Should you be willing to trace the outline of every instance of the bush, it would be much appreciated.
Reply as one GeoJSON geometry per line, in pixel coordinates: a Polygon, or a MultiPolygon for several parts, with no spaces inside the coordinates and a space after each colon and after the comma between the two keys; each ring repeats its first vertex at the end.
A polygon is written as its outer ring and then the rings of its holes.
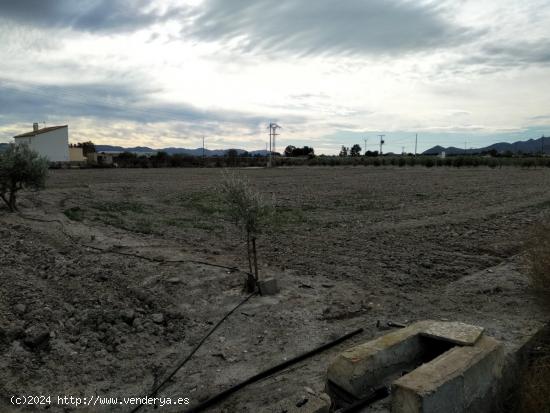
{"type": "Polygon", "coordinates": [[[44,187],[47,175],[49,163],[47,159],[41,156],[26,145],[18,145],[10,144],[6,150],[0,154],[0,197],[5,203],[11,212],[17,211],[16,197],[18,191],[27,188],[38,190],[44,187]]]}
{"type": "Polygon", "coordinates": [[[227,205],[227,214],[234,224],[238,227],[246,234],[247,248],[247,256],[249,267],[249,275],[245,285],[246,290],[250,292],[254,291],[259,280],[256,245],[256,238],[267,218],[272,213],[272,208],[262,198],[261,194],[253,188],[250,182],[243,176],[228,172],[223,172],[221,183],[219,190],[227,205]]]}
{"type": "Polygon", "coordinates": [[[546,221],[534,227],[527,243],[527,253],[529,268],[528,274],[531,286],[536,292],[544,297],[546,303],[550,305],[550,221],[546,221]]]}

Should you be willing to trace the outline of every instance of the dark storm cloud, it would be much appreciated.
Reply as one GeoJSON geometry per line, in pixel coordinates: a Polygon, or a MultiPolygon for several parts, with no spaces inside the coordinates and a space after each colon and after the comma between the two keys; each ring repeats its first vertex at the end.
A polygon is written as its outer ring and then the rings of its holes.
{"type": "Polygon", "coordinates": [[[444,18],[442,10],[432,3],[397,0],[348,0],[344,1],[326,0],[305,1],[295,0],[206,0],[197,8],[194,23],[184,29],[183,34],[200,40],[227,43],[238,41],[239,48],[249,51],[288,51],[297,55],[330,54],[395,53],[435,48],[457,43],[467,39],[474,34],[454,25],[444,18]]]}
{"type": "Polygon", "coordinates": [[[536,42],[510,43],[498,45],[492,45],[484,47],[479,55],[471,59],[471,63],[484,63],[495,66],[521,66],[533,64],[546,64],[550,62],[550,43],[547,39],[536,42]]]}
{"type": "Polygon", "coordinates": [[[146,0],[84,0],[80,1],[68,0],[0,0],[0,17],[9,20],[24,24],[42,27],[68,27],[77,30],[93,32],[102,31],[130,31],[149,26],[154,23],[172,18],[184,12],[184,8],[174,8],[166,10],[151,9],[151,2],[146,0]]]}
{"type": "Polygon", "coordinates": [[[134,84],[111,83],[63,86],[65,87],[24,84],[18,84],[0,79],[0,105],[3,109],[0,115],[0,120],[5,123],[13,122],[42,120],[50,118],[57,118],[66,119],[72,117],[83,117],[96,118],[102,122],[108,122],[120,120],[144,123],[167,122],[201,122],[205,124],[221,122],[233,123],[247,126],[261,124],[265,119],[252,115],[229,111],[203,110],[182,103],[172,104],[157,101],[151,95],[156,91],[152,89],[147,89],[134,84]]]}

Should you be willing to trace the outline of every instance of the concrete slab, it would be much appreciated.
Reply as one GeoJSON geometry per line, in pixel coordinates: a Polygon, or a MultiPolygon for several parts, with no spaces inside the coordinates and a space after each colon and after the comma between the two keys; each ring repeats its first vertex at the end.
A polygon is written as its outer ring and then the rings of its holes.
{"type": "Polygon", "coordinates": [[[419,333],[427,328],[431,324],[430,320],[413,324],[405,328],[394,331],[369,342],[358,345],[339,354],[329,367],[327,373],[328,385],[326,390],[330,391],[330,386],[335,386],[357,399],[361,399],[370,393],[372,388],[385,384],[390,384],[392,379],[396,376],[400,376],[402,371],[410,369],[417,365],[422,356],[424,350],[421,344],[419,333]]]}
{"type": "Polygon", "coordinates": [[[491,411],[493,399],[502,370],[503,360],[503,347],[501,343],[490,337],[483,336],[472,346],[456,347],[452,349],[395,381],[393,385],[392,413],[436,413],[440,412],[459,413],[465,412],[476,413],[491,411]]]}
{"type": "Polygon", "coordinates": [[[481,336],[484,331],[484,327],[475,326],[459,322],[440,322],[434,321],[423,331],[420,333],[424,336],[436,339],[444,340],[462,346],[469,346],[474,345],[481,336]]]}

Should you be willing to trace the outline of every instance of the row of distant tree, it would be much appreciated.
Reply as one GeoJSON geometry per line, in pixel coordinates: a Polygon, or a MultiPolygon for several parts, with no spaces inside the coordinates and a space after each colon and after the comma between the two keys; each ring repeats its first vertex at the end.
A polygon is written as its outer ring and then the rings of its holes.
{"type": "MultiPolygon", "coordinates": [[[[361,154],[362,148],[357,144],[356,144],[351,147],[342,146],[340,151],[339,154],[340,157],[353,156],[351,157],[361,156],[361,154]]],[[[371,151],[367,150],[362,156],[373,157],[380,155],[378,151],[371,151]]]]}
{"type": "Polygon", "coordinates": [[[287,157],[311,157],[315,156],[314,148],[312,147],[306,146],[299,148],[301,147],[296,147],[292,145],[290,145],[285,148],[284,155],[287,157]]]}

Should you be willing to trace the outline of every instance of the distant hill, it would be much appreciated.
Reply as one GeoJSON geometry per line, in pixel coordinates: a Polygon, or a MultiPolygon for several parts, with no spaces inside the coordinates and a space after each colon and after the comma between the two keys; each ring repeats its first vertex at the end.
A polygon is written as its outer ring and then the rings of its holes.
{"type": "MultiPolygon", "coordinates": [[[[203,152],[202,148],[192,149],[172,147],[157,149],[146,147],[126,147],[107,145],[95,145],[97,152],[129,152],[139,154],[153,154],[159,152],[165,152],[171,155],[176,154],[182,154],[194,156],[202,156],[203,152]]],[[[224,150],[213,150],[205,149],[204,152],[207,157],[221,156],[225,156],[230,149],[224,150]]],[[[261,150],[247,152],[253,156],[267,156],[270,151],[262,150],[261,150]]],[[[247,151],[240,149],[236,149],[239,155],[247,151]]]]}
{"type": "Polygon", "coordinates": [[[542,137],[537,139],[531,139],[524,141],[519,141],[512,143],[504,143],[506,142],[496,143],[485,147],[479,148],[467,149],[467,150],[455,147],[449,147],[445,148],[441,146],[435,146],[423,152],[422,155],[437,155],[444,151],[446,155],[477,154],[494,150],[498,153],[502,154],[509,151],[515,154],[519,153],[530,154],[539,154],[544,150],[544,154],[550,154],[550,137],[542,137]]]}

